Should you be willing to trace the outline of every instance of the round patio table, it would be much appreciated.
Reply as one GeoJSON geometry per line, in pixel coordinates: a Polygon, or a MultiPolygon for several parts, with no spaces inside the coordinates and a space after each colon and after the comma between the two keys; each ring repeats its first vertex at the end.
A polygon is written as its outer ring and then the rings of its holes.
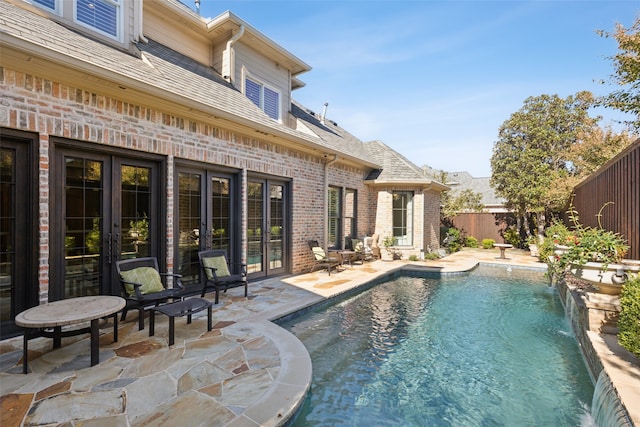
{"type": "Polygon", "coordinates": [[[123,298],[116,296],[87,296],[66,299],[35,306],[18,314],[15,318],[15,324],[24,328],[23,363],[23,373],[28,373],[28,340],[40,336],[53,338],[53,349],[61,347],[61,338],[86,333],[91,333],[91,367],[99,363],[99,319],[112,316],[114,320],[114,342],[118,341],[117,330],[117,313],[125,307],[126,302],[123,298]],[[90,327],[62,331],[62,326],[73,325],[90,321],[90,327]]]}

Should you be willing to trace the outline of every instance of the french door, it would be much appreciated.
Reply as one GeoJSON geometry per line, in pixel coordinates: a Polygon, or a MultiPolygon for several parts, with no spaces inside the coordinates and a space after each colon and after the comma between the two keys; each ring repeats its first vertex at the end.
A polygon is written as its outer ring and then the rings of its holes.
{"type": "Polygon", "coordinates": [[[38,291],[36,254],[38,225],[35,221],[36,215],[34,211],[37,205],[34,200],[37,196],[34,186],[35,178],[34,147],[38,146],[35,136],[1,128],[0,138],[0,339],[12,336],[22,332],[14,323],[15,315],[36,304],[38,291]]]}
{"type": "Polygon", "coordinates": [[[53,197],[51,201],[51,209],[54,220],[52,233],[53,251],[51,271],[50,299],[61,299],[82,296],[105,294],[120,295],[120,285],[115,268],[115,260],[149,256],[157,257],[161,265],[164,257],[160,257],[162,242],[160,236],[163,220],[160,202],[159,162],[123,157],[114,154],[76,150],[72,148],[62,147],[55,150],[53,197]]]}
{"type": "Polygon", "coordinates": [[[182,275],[182,283],[187,287],[198,288],[201,282],[198,252],[207,249],[225,249],[231,261],[240,261],[239,251],[240,247],[240,226],[237,206],[236,185],[235,175],[222,173],[216,171],[178,167],[177,176],[176,229],[177,242],[175,255],[177,272],[182,275]]]}
{"type": "Polygon", "coordinates": [[[257,180],[249,179],[247,193],[247,242],[248,246],[247,263],[249,277],[254,278],[282,274],[287,271],[289,225],[288,220],[288,183],[269,180],[257,180]]]}

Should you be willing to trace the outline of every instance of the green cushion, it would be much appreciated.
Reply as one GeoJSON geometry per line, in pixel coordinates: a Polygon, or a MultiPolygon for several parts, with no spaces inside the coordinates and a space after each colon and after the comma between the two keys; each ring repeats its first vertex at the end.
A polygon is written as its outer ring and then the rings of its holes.
{"type": "Polygon", "coordinates": [[[217,256],[215,257],[207,257],[202,259],[203,266],[208,268],[204,269],[208,279],[213,279],[213,274],[210,268],[214,268],[216,269],[215,273],[218,278],[226,277],[230,276],[230,274],[226,260],[225,256],[217,256]]]}
{"type": "Polygon", "coordinates": [[[362,240],[358,239],[352,239],[352,246],[354,251],[357,252],[364,252],[364,245],[362,240]]]}
{"type": "Polygon", "coordinates": [[[325,260],[326,259],[326,255],[324,251],[321,247],[314,247],[313,246],[312,251],[317,261],[325,260]]]}
{"type": "MultiPolygon", "coordinates": [[[[164,289],[159,273],[154,267],[139,267],[131,270],[121,272],[122,279],[126,282],[140,283],[141,285],[140,290],[141,294],[146,294],[163,291],[164,289]]],[[[125,287],[126,291],[129,296],[135,296],[134,286],[129,283],[125,283],[125,287]]]]}

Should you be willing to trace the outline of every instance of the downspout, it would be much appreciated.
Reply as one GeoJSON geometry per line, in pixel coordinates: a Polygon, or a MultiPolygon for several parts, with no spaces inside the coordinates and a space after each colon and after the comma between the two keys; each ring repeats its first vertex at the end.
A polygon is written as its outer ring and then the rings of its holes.
{"type": "MultiPolygon", "coordinates": [[[[328,185],[328,171],[329,167],[335,163],[338,159],[338,155],[334,154],[332,159],[325,161],[324,166],[324,179],[323,177],[324,185],[323,184],[324,191],[324,195],[323,200],[324,200],[323,239],[324,244],[323,245],[325,251],[328,255],[328,185]]],[[[325,158],[328,159],[329,155],[325,153],[325,158]]]]}
{"type": "Polygon", "coordinates": [[[235,55],[233,50],[233,46],[243,35],[245,31],[244,25],[240,25],[238,32],[229,39],[226,45],[227,59],[228,60],[229,72],[227,79],[230,83],[234,84],[235,76],[235,55]]]}
{"type": "Polygon", "coordinates": [[[240,210],[241,214],[241,228],[240,237],[241,235],[240,262],[246,266],[248,262],[248,237],[247,233],[248,223],[248,172],[246,168],[243,168],[241,174],[241,206],[240,210]]]}
{"type": "Polygon", "coordinates": [[[144,36],[143,31],[144,26],[143,25],[143,0],[139,0],[137,3],[138,8],[137,13],[137,18],[135,21],[137,27],[136,29],[136,33],[139,41],[143,43],[148,43],[148,39],[144,36]]]}

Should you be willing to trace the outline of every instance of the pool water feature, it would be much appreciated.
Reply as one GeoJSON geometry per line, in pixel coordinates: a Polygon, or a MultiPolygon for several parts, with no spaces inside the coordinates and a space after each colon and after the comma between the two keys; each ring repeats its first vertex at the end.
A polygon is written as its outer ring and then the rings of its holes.
{"type": "Polygon", "coordinates": [[[577,425],[590,423],[589,414],[594,389],[579,349],[555,289],[548,286],[541,273],[480,266],[470,275],[432,276],[421,273],[421,277],[401,276],[316,312],[311,312],[281,323],[304,343],[313,359],[313,377],[311,389],[297,417],[291,424],[303,426],[322,425],[453,425],[457,426],[496,425],[577,425]]]}

